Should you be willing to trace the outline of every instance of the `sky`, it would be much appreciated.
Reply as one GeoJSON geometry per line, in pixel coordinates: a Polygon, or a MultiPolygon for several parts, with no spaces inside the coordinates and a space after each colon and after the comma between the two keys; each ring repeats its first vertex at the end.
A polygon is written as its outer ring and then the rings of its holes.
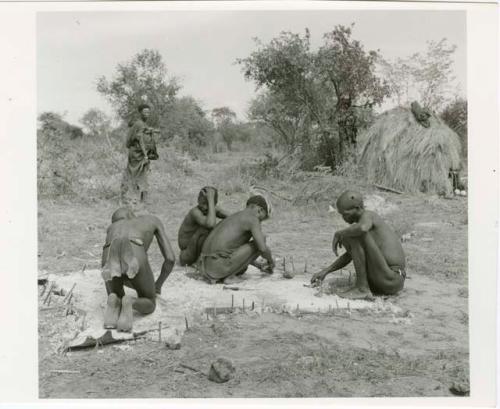
{"type": "Polygon", "coordinates": [[[369,11],[327,10],[323,11],[211,11],[73,12],[39,13],[37,17],[37,112],[53,111],[64,114],[67,121],[76,124],[88,109],[95,107],[113,115],[112,108],[96,90],[97,77],[113,77],[117,64],[129,61],[136,54],[146,48],[156,49],[161,53],[170,75],[180,78],[183,87],[179,95],[192,95],[206,111],[219,106],[230,106],[243,120],[251,99],[256,95],[255,85],[245,80],[236,59],[248,56],[256,47],[253,38],[257,37],[265,43],[285,30],[303,34],[306,27],[310,29],[312,49],[321,46],[323,34],[333,29],[336,24],[348,25],[354,22],[353,38],[360,40],[366,50],[378,50],[387,59],[404,58],[416,52],[424,52],[427,41],[445,39],[457,46],[453,68],[457,83],[464,94],[466,89],[466,13],[459,11],[421,11],[409,10],[369,11]]]}

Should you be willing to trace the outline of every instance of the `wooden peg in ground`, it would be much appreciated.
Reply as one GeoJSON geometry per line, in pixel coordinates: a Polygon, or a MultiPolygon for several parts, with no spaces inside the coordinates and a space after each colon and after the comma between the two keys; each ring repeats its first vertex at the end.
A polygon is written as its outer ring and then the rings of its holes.
{"type": "Polygon", "coordinates": [[[286,258],[284,256],[283,261],[283,272],[282,274],[284,278],[289,279],[293,278],[294,277],[294,273],[287,271],[286,266],[286,261],[285,263],[286,258]]]}
{"type": "Polygon", "coordinates": [[[54,287],[55,283],[54,282],[51,282],[50,286],[49,284],[49,288],[47,293],[43,301],[43,304],[46,304],[51,294],[52,290],[54,287]]]}

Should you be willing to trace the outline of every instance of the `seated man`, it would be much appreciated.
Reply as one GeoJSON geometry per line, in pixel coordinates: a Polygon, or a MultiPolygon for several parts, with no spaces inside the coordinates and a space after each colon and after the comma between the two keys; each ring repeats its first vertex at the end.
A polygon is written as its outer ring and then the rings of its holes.
{"type": "Polygon", "coordinates": [[[344,267],[353,261],[356,274],[355,287],[337,295],[347,298],[355,299],[372,298],[372,293],[389,295],[394,294],[402,289],[406,278],[405,267],[405,255],[399,237],[376,213],[364,209],[363,199],[360,193],[352,191],[345,191],[338,199],[336,204],[338,211],[350,226],[342,230],[335,232],[332,245],[334,254],[338,256],[337,249],[343,246],[347,251],[330,265],[314,275],[311,280],[311,284],[318,284],[322,282],[326,275],[344,267]]]}
{"type": "Polygon", "coordinates": [[[232,275],[240,275],[245,272],[249,264],[257,265],[255,261],[260,255],[269,262],[265,270],[268,274],[273,274],[274,263],[271,252],[267,246],[261,228],[261,222],[269,217],[270,207],[263,196],[257,195],[249,198],[245,209],[228,217],[217,225],[209,235],[204,244],[200,258],[200,270],[203,276],[213,282],[221,282],[226,278],[232,275]]]}
{"type": "Polygon", "coordinates": [[[116,328],[120,331],[132,331],[133,309],[143,314],[150,314],[156,309],[155,293],[160,294],[162,286],[172,270],[175,260],[174,254],[161,222],[156,216],[147,215],[136,217],[128,208],[120,208],[112,214],[112,224],[108,227],[106,241],[102,256],[102,276],[105,281],[106,289],[108,294],[107,305],[104,317],[104,328],[116,328]],[[147,252],[154,237],[155,236],[164,259],[160,274],[156,283],[148,261],[147,252]],[[136,290],[138,298],[124,295],[124,284],[136,290]]]}
{"type": "Polygon", "coordinates": [[[223,219],[227,217],[227,213],[217,206],[218,193],[215,188],[207,186],[200,190],[198,197],[198,205],[190,210],[184,219],[178,233],[178,244],[181,251],[180,256],[180,262],[181,266],[194,264],[198,259],[204,242],[210,232],[216,226],[216,217],[223,219]]]}

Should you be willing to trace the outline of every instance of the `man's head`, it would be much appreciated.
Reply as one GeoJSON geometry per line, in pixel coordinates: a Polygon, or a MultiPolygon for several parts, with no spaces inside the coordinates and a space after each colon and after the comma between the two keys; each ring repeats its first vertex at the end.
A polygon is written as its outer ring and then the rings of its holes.
{"type": "Polygon", "coordinates": [[[138,111],[143,119],[145,119],[149,118],[150,114],[151,107],[147,104],[145,103],[138,105],[138,111]]]}
{"type": "Polygon", "coordinates": [[[246,207],[255,209],[257,216],[261,221],[266,219],[270,216],[271,210],[270,206],[264,196],[260,195],[254,195],[247,200],[246,207]]]}
{"type": "Polygon", "coordinates": [[[198,207],[205,215],[208,211],[208,204],[207,193],[210,189],[214,191],[214,203],[216,206],[218,199],[218,193],[217,189],[211,186],[204,186],[200,191],[198,197],[198,207]]]}
{"type": "Polygon", "coordinates": [[[122,207],[115,211],[112,216],[112,223],[114,223],[120,220],[130,219],[134,217],[136,217],[135,216],[132,211],[132,210],[126,207],[122,207]]]}
{"type": "Polygon", "coordinates": [[[362,195],[358,192],[348,190],[343,192],[337,200],[336,205],[338,211],[346,222],[350,224],[357,222],[360,218],[364,211],[364,206],[363,199],[362,195]]]}

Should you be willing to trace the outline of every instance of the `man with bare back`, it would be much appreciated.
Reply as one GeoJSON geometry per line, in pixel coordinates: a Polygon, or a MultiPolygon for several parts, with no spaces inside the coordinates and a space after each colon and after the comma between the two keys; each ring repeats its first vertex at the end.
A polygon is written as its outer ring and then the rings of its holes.
{"type": "Polygon", "coordinates": [[[222,282],[226,278],[233,275],[240,275],[245,272],[249,264],[254,264],[269,274],[273,274],[274,263],[271,252],[267,246],[261,228],[261,222],[269,217],[270,207],[265,198],[260,195],[249,197],[245,209],[230,216],[219,223],[211,232],[204,243],[200,257],[200,270],[203,276],[211,282],[222,282]],[[267,261],[267,266],[263,268],[255,262],[260,255],[267,261]]]}
{"type": "Polygon", "coordinates": [[[178,232],[178,244],[181,251],[179,259],[182,266],[186,265],[190,266],[197,261],[201,252],[203,244],[211,230],[215,227],[218,218],[223,219],[227,217],[227,213],[217,206],[218,192],[214,187],[206,186],[199,191],[198,200],[198,205],[192,208],[185,217],[178,232]]]}
{"type": "Polygon", "coordinates": [[[120,331],[128,332],[132,330],[133,318],[133,309],[143,314],[151,314],[156,308],[156,293],[161,294],[161,287],[173,269],[175,258],[174,254],[161,222],[157,217],[151,215],[135,216],[128,208],[120,208],[112,214],[112,222],[107,231],[106,243],[103,248],[102,261],[102,274],[108,295],[106,308],[104,316],[104,328],[112,329],[116,328],[120,331]],[[164,259],[160,274],[156,282],[148,261],[147,252],[153,239],[155,236],[164,259]],[[136,290],[138,297],[127,296],[124,292],[124,284],[136,290]]]}
{"type": "Polygon", "coordinates": [[[337,209],[343,218],[350,226],[342,230],[335,232],[332,245],[334,254],[338,256],[338,247],[344,247],[346,252],[335,260],[331,265],[314,274],[311,280],[312,285],[321,283],[328,274],[344,267],[353,261],[356,274],[356,282],[354,287],[338,295],[345,298],[356,299],[372,298],[372,294],[392,295],[400,291],[403,287],[406,276],[405,267],[405,255],[399,238],[389,225],[385,223],[380,216],[373,212],[364,209],[363,199],[360,193],[352,191],[344,191],[336,202],[337,209]]]}

